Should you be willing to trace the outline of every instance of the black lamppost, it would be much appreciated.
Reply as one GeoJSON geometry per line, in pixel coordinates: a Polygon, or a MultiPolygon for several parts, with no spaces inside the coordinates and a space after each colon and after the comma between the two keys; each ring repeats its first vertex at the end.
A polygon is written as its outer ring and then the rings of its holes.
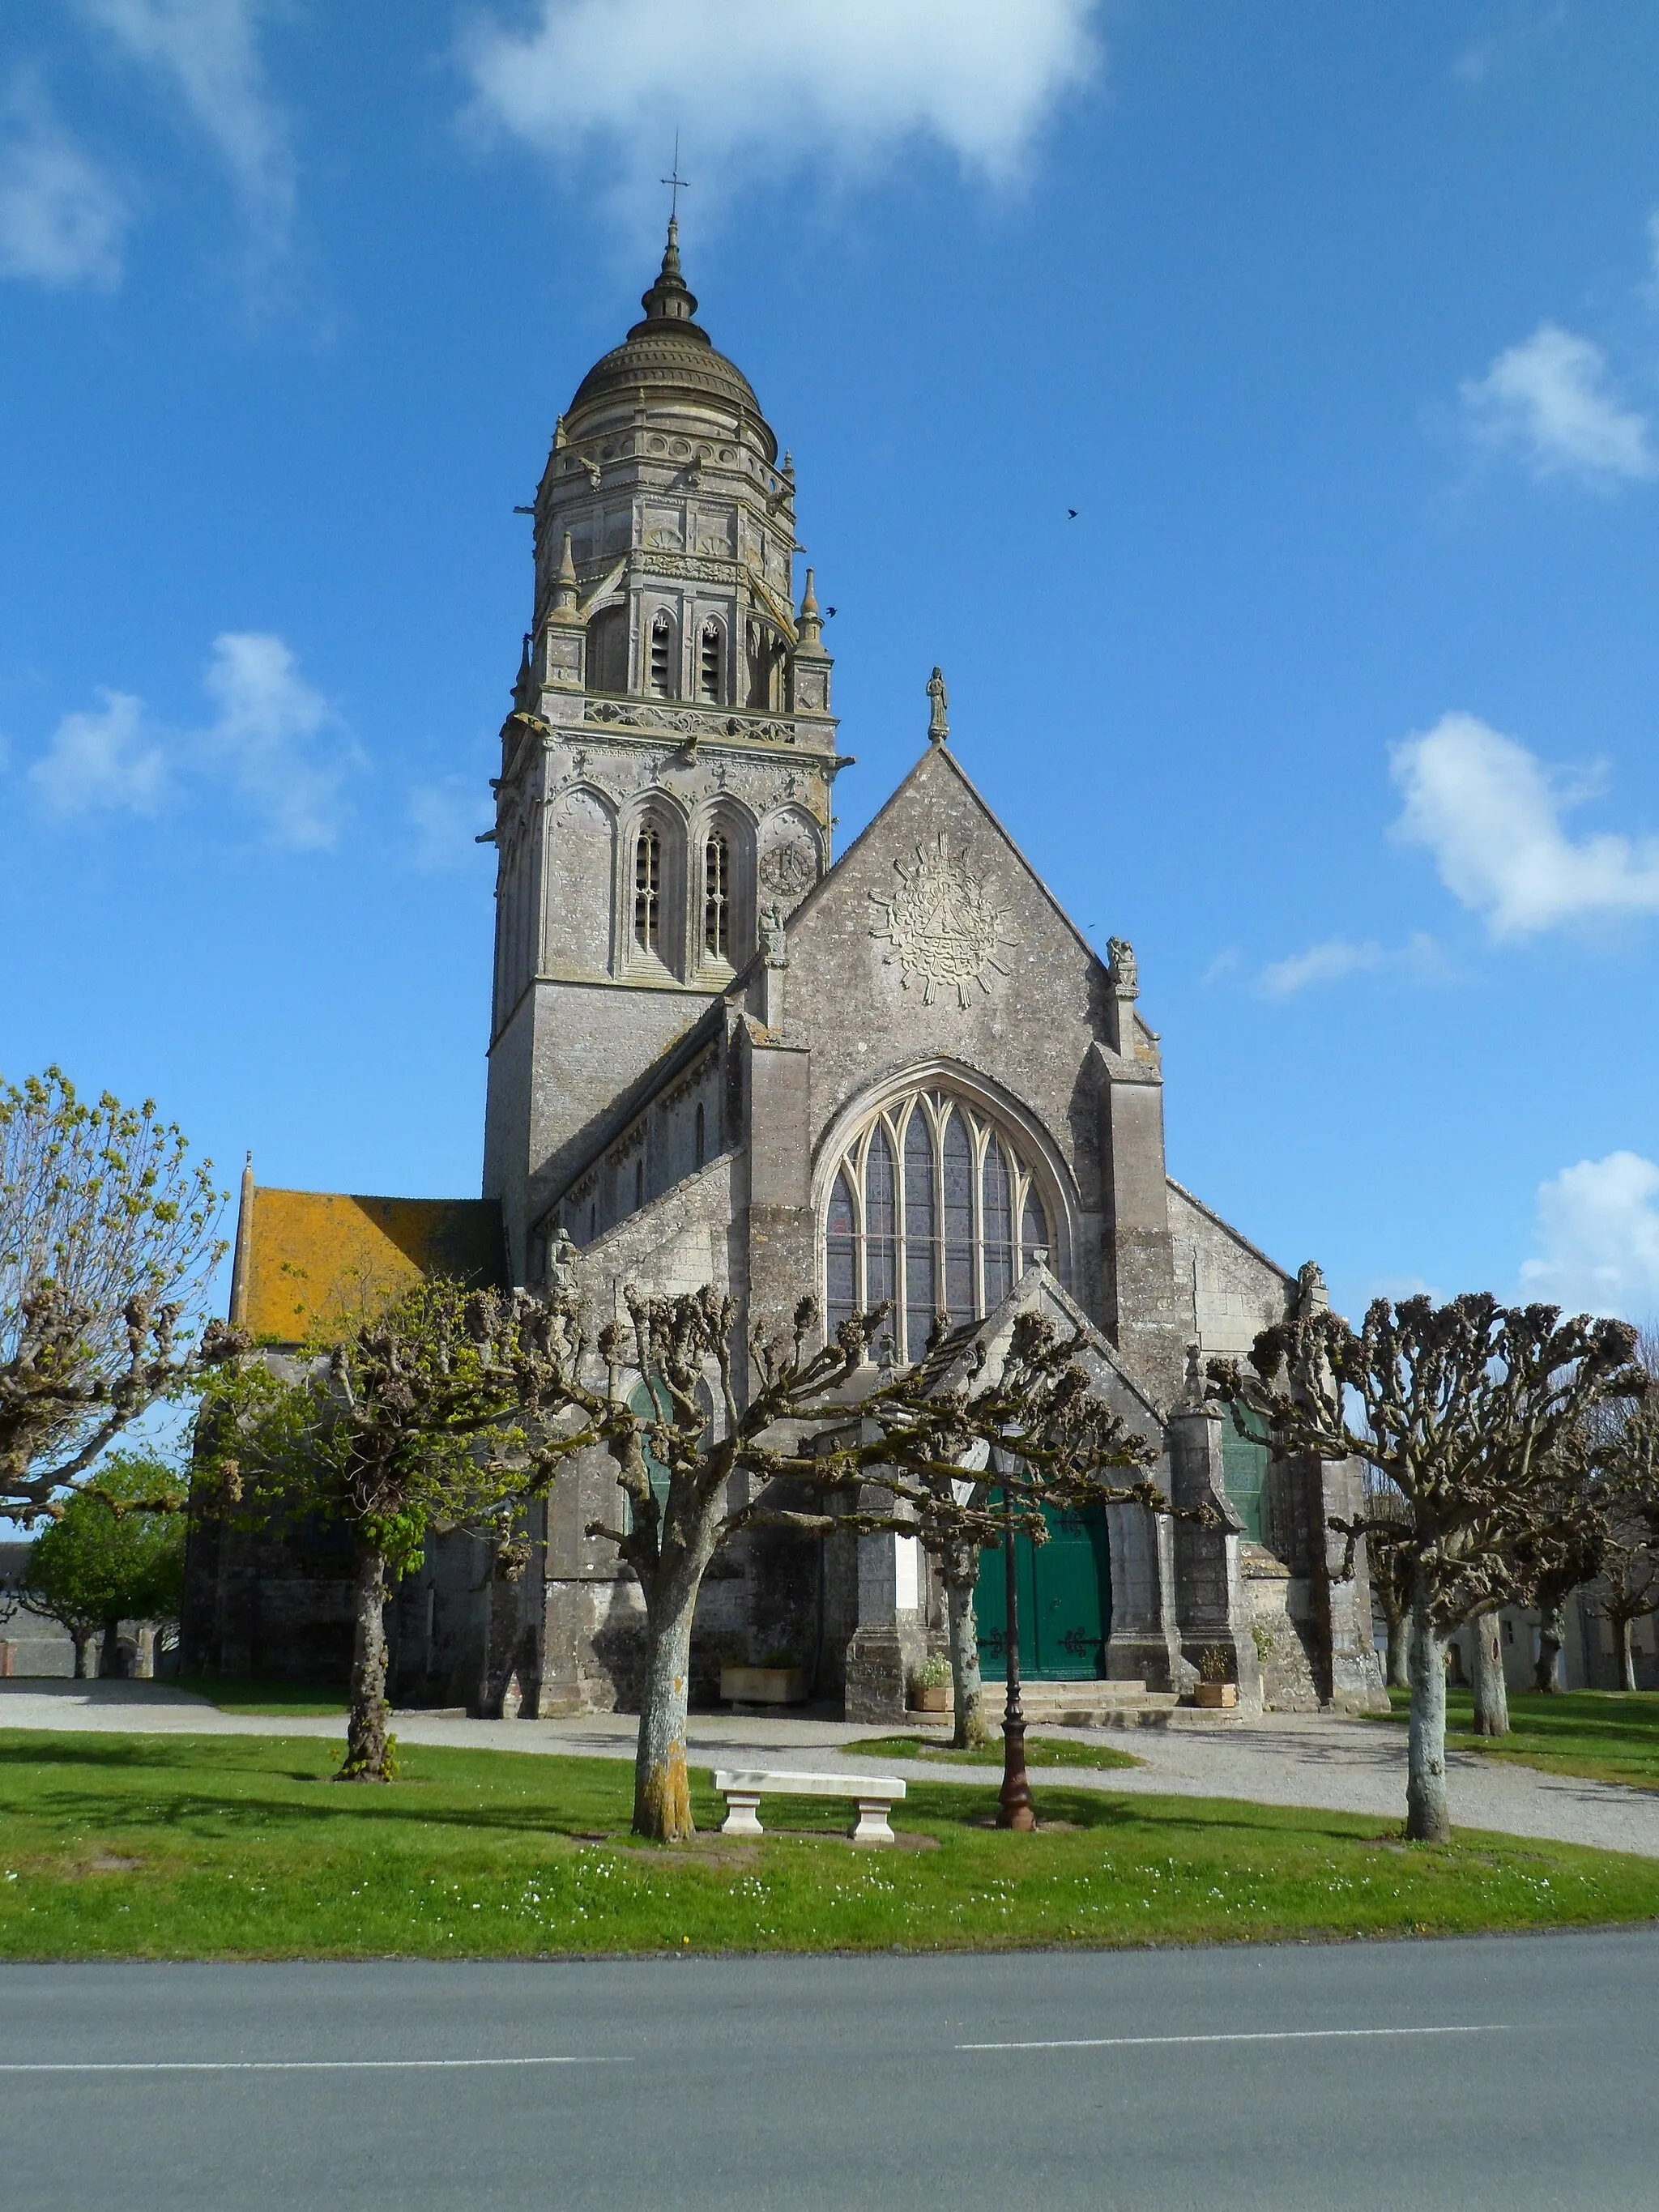
{"type": "Polygon", "coordinates": [[[1002,1478],[1006,1590],[1006,1701],[1004,1722],[1005,1760],[997,1826],[1024,1832],[1034,1831],[1036,1822],[1025,1769],[1025,1722],[1021,1700],[1017,1583],[1011,1475],[1006,1468],[1002,1478]]]}

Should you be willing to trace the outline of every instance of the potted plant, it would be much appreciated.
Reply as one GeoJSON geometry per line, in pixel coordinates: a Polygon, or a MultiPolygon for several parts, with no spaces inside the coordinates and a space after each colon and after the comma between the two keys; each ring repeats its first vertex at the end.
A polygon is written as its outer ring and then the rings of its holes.
{"type": "Polygon", "coordinates": [[[911,1678],[909,1687],[910,1710],[929,1713],[944,1713],[951,1710],[952,1679],[951,1663],[945,1656],[937,1653],[930,1656],[911,1678]]]}
{"type": "Polygon", "coordinates": [[[805,1702],[808,1696],[807,1673],[791,1651],[778,1650],[768,1653],[760,1665],[722,1665],[720,1692],[722,1700],[745,1705],[793,1705],[805,1702]]]}
{"type": "Polygon", "coordinates": [[[1221,1646],[1210,1646],[1201,1654],[1200,1662],[1200,1679],[1195,1690],[1195,1702],[1200,1708],[1225,1709],[1236,1707],[1237,1703],[1237,1686],[1233,1679],[1231,1655],[1221,1646]]]}

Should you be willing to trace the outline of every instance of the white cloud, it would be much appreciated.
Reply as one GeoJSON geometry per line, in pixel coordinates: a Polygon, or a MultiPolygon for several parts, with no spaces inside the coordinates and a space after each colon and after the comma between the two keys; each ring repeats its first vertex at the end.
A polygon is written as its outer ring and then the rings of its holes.
{"type": "Polygon", "coordinates": [[[738,158],[855,174],[914,138],[932,138],[994,181],[1017,174],[1054,101],[1095,74],[1100,52],[1090,27],[1097,0],[539,0],[529,27],[518,30],[489,16],[475,25],[463,48],[477,114],[541,151],[572,159],[599,142],[656,179],[678,129],[704,203],[738,158]]]}
{"type": "Polygon", "coordinates": [[[1594,343],[1545,321],[1527,340],[1500,353],[1484,378],[1465,381],[1460,388],[1466,424],[1479,443],[1519,457],[1536,477],[1566,477],[1605,489],[1619,483],[1650,479],[1659,470],[1644,416],[1620,404],[1609,386],[1605,356],[1594,343]]]}
{"type": "Polygon", "coordinates": [[[413,836],[409,854],[414,866],[422,872],[440,872],[460,866],[475,851],[477,834],[489,827],[489,812],[476,783],[452,776],[440,782],[414,786],[408,794],[407,813],[413,836]]]}
{"type": "Polygon", "coordinates": [[[64,289],[83,284],[110,289],[120,280],[122,239],[130,217],[121,197],[68,134],[38,88],[21,80],[0,105],[0,276],[27,279],[64,289]]]}
{"type": "Polygon", "coordinates": [[[1520,1273],[1524,1296],[1568,1308],[1646,1322],[1659,1315],[1659,1164],[1632,1152],[1619,1150],[1597,1161],[1583,1161],[1539,1187],[1536,1238],[1541,1255],[1524,1261],[1520,1273]]]}
{"type": "Polygon", "coordinates": [[[1372,939],[1357,942],[1340,938],[1328,939],[1266,967],[1257,979],[1257,989],[1265,996],[1280,1000],[1315,985],[1340,981],[1355,974],[1389,969],[1407,969],[1424,976],[1442,975],[1444,963],[1434,939],[1419,933],[1400,948],[1389,949],[1372,939]]]}
{"type": "Polygon", "coordinates": [[[1406,802],[1393,834],[1431,852],[1443,883],[1465,906],[1483,915],[1494,939],[1522,937],[1572,920],[1659,912],[1659,838],[1607,834],[1571,839],[1561,826],[1564,810],[1588,794],[1588,783],[1568,787],[1525,747],[1468,714],[1447,714],[1433,729],[1392,748],[1392,775],[1406,802]]]}
{"type": "Polygon", "coordinates": [[[82,9],[131,56],[155,70],[168,81],[228,167],[262,245],[278,248],[284,240],[295,198],[294,165],[285,124],[268,97],[258,41],[261,16],[270,12],[270,0],[80,0],[82,9]]]}
{"type": "Polygon", "coordinates": [[[335,843],[343,811],[342,784],[358,757],[327,700],[298,675],[293,654],[281,638],[266,634],[225,633],[217,638],[204,675],[204,687],[221,708],[217,722],[203,737],[204,753],[228,775],[264,822],[272,842],[300,849],[327,848],[335,843]],[[338,732],[327,757],[320,757],[312,741],[331,730],[338,732]]]}
{"type": "Polygon", "coordinates": [[[344,812],[343,786],[362,757],[328,700],[300,676],[290,649],[278,636],[228,632],[216,638],[202,682],[219,711],[209,726],[189,732],[165,732],[151,722],[143,701],[132,695],[102,690],[98,710],[66,715],[28,775],[46,809],[64,818],[112,809],[153,816],[201,785],[228,787],[261,823],[270,843],[295,850],[324,849],[335,844],[344,812]]]}
{"type": "Polygon", "coordinates": [[[60,722],[46,752],[29,769],[29,777],[49,811],[64,817],[106,809],[154,815],[159,809],[170,786],[168,759],[161,740],[148,726],[143,702],[132,695],[101,689],[100,709],[67,715],[60,722]]]}

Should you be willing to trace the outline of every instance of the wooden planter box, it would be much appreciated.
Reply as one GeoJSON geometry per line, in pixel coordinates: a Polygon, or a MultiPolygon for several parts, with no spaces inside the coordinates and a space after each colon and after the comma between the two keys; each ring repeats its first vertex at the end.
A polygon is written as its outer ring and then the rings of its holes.
{"type": "Polygon", "coordinates": [[[951,1709],[951,1690],[950,1685],[919,1686],[912,1686],[909,1698],[909,1709],[915,1711],[928,1713],[945,1713],[951,1709]]]}
{"type": "Polygon", "coordinates": [[[805,1668],[722,1666],[720,1680],[720,1695],[724,1701],[744,1704],[772,1705],[793,1705],[805,1702],[808,1695],[807,1676],[805,1668]]]}
{"type": "Polygon", "coordinates": [[[1200,1682],[1195,1688],[1195,1702],[1200,1708],[1228,1709],[1236,1707],[1237,1703],[1237,1686],[1232,1682],[1220,1683],[1200,1682]]]}

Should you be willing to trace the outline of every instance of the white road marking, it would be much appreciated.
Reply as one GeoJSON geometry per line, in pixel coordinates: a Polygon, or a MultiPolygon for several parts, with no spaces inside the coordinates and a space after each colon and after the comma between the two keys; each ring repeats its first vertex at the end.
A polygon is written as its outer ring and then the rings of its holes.
{"type": "Polygon", "coordinates": [[[1510,2023],[1487,2023],[1409,2027],[1364,2027],[1319,2030],[1267,2031],[975,2043],[961,2044],[954,2047],[960,2051],[994,2051],[1063,2050],[1165,2045],[1273,2042],[1289,2040],[1414,2037],[1515,2032],[1510,2023]]]}
{"type": "Polygon", "coordinates": [[[538,2056],[535,2057],[395,2059],[186,2062],[181,2061],[115,2062],[0,2062],[0,2075],[131,2073],[220,2073],[234,2071],[340,2070],[404,2070],[550,2066],[599,2065],[636,2063],[631,2057],[538,2056]]]}

